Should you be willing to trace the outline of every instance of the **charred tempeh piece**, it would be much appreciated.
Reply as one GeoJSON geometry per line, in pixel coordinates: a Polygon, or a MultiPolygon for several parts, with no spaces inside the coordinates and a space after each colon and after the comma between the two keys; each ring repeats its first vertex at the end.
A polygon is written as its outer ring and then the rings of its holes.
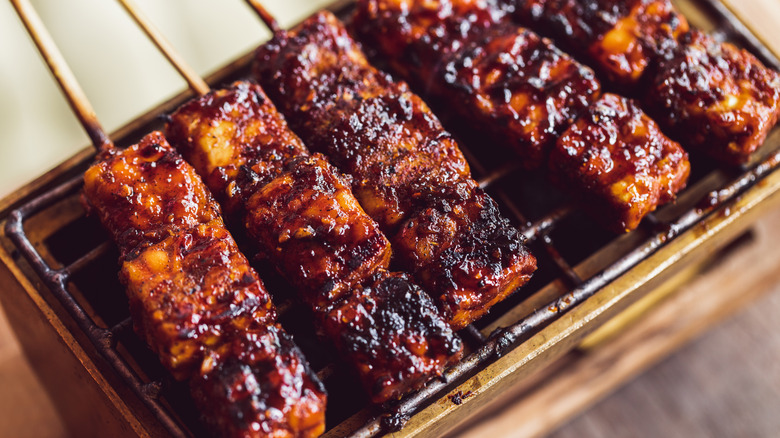
{"type": "Polygon", "coordinates": [[[467,165],[456,143],[425,104],[402,83],[397,83],[371,66],[339,20],[327,12],[319,12],[288,34],[277,33],[274,39],[259,48],[254,69],[256,76],[276,101],[294,129],[310,147],[325,154],[342,170],[352,176],[356,195],[370,216],[377,220],[395,245],[395,256],[436,299],[449,322],[456,328],[462,328],[486,312],[490,306],[526,282],[535,268],[535,260],[524,247],[522,236],[499,213],[492,200],[479,189],[470,177],[467,165]],[[420,245],[404,236],[425,233],[432,214],[443,219],[435,245],[420,245]],[[495,252],[467,251],[484,244],[488,236],[495,252]],[[451,200],[443,203],[433,202],[441,196],[449,196],[451,200]],[[439,247],[427,254],[431,246],[439,247]]]}
{"type": "Polygon", "coordinates": [[[389,64],[394,73],[407,77],[414,84],[425,83],[423,90],[445,103],[464,120],[499,143],[514,148],[525,168],[534,169],[542,167],[556,138],[600,93],[600,85],[592,71],[562,52],[549,41],[528,30],[512,24],[505,12],[492,2],[461,0],[444,0],[429,2],[378,0],[359,1],[353,23],[360,36],[379,50],[378,59],[389,64]],[[402,66],[409,63],[407,53],[424,55],[428,68],[418,69],[402,66]],[[449,31],[436,32],[439,27],[449,31]]]}
{"type": "Polygon", "coordinates": [[[546,162],[548,153],[556,139],[600,94],[600,85],[592,71],[562,52],[549,41],[528,30],[510,24],[496,26],[470,42],[449,57],[443,66],[444,77],[439,86],[430,87],[434,94],[442,98],[466,120],[472,120],[475,128],[490,133],[497,142],[507,144],[515,150],[527,168],[539,168],[546,162]]]}
{"type": "Polygon", "coordinates": [[[753,55],[728,43],[719,43],[709,36],[698,31],[692,31],[681,38],[681,44],[670,58],[663,62],[644,98],[647,109],[670,134],[686,145],[728,164],[741,164],[747,162],[752,154],[762,143],[780,115],[780,74],[764,66],[753,55]]]}
{"type": "Polygon", "coordinates": [[[606,94],[590,107],[587,112],[559,138],[550,156],[551,178],[567,191],[577,194],[583,206],[587,209],[607,227],[618,232],[634,229],[645,215],[655,210],[658,205],[674,200],[677,193],[685,187],[690,170],[687,154],[678,143],[671,140],[661,133],[656,123],[643,113],[633,101],[613,94],[606,94]]]}
{"type": "Polygon", "coordinates": [[[544,33],[548,33],[563,45],[588,59],[591,65],[611,81],[626,86],[634,86],[647,70],[662,56],[676,47],[678,38],[689,29],[687,21],[677,10],[670,0],[513,0],[520,23],[544,33]]]}
{"type": "Polygon", "coordinates": [[[437,312],[429,297],[405,277],[386,272],[390,258],[389,242],[376,224],[363,210],[351,192],[350,181],[342,176],[319,154],[310,155],[258,85],[238,81],[229,88],[213,91],[180,107],[171,117],[168,130],[178,147],[201,173],[218,176],[207,180],[217,190],[224,190],[224,197],[264,255],[299,289],[301,297],[312,309],[321,331],[330,338],[350,363],[356,367],[362,382],[374,402],[378,403],[397,398],[443,372],[444,367],[460,357],[463,344],[437,312]],[[221,161],[212,160],[214,156],[229,157],[221,161]]]}
{"type": "Polygon", "coordinates": [[[266,349],[265,366],[257,367],[248,359],[257,360],[232,345],[256,338],[251,332],[263,331],[286,337],[275,323],[275,310],[261,281],[224,227],[218,206],[197,174],[167,142],[161,133],[148,134],[137,144],[123,150],[111,148],[101,153],[85,174],[85,197],[90,210],[95,211],[120,247],[122,268],[120,278],[126,286],[136,330],[160,356],[162,362],[177,379],[189,379],[196,399],[200,387],[209,381],[211,398],[197,401],[207,423],[226,427],[213,430],[219,436],[316,436],[324,430],[325,391],[316,377],[309,371],[299,350],[291,346],[284,351],[266,349]],[[234,388],[221,386],[244,379],[262,383],[262,397],[269,403],[237,406],[234,388]],[[267,414],[271,408],[275,413],[272,417],[267,414]]]}
{"type": "Polygon", "coordinates": [[[373,58],[383,67],[389,67],[394,73],[420,90],[428,90],[436,85],[441,76],[441,60],[447,58],[461,50],[468,41],[481,35],[487,30],[512,21],[514,5],[504,0],[388,0],[358,2],[353,21],[354,29],[366,45],[369,55],[374,55],[371,50],[379,52],[373,58]]]}
{"type": "MultiPolygon", "coordinates": [[[[671,149],[656,150],[649,146],[673,145],[638,108],[612,95],[599,99],[600,85],[591,71],[557,49],[550,41],[511,23],[502,22],[478,34],[471,35],[457,44],[458,48],[438,56],[441,67],[440,85],[430,87],[431,93],[462,115],[479,123],[476,129],[500,135],[504,144],[513,145],[525,167],[539,167],[548,161],[551,169],[577,171],[559,178],[565,191],[580,198],[599,200],[601,208],[589,208],[593,216],[615,231],[628,231],[636,227],[642,217],[662,203],[669,202],[684,185],[688,172],[687,156],[676,146],[671,170],[664,170],[665,161],[648,158],[635,166],[618,157],[614,160],[608,155],[619,152],[633,154],[629,147],[637,147],[637,160],[642,161],[643,153],[665,156],[671,149]],[[676,182],[661,189],[648,187],[642,190],[631,190],[619,195],[608,191],[619,188],[611,178],[619,173],[624,180],[647,181],[649,175],[658,178],[668,172],[676,182]],[[606,164],[600,171],[611,176],[585,176],[581,167],[587,165],[590,154],[605,151],[609,163],[623,162],[620,171],[611,171],[606,164]],[[600,149],[607,144],[601,136],[609,134],[612,148],[600,149]],[[562,143],[560,139],[565,130],[569,133],[562,143]],[[644,131],[632,132],[631,127],[639,127],[644,131]]],[[[399,30],[395,33],[378,33],[365,37],[370,41],[379,40],[378,49],[403,40],[413,52],[433,41],[424,34],[408,31],[423,23],[437,3],[443,20],[456,22],[464,18],[450,15],[450,1],[424,2],[428,8],[408,7],[391,0],[359,0],[355,17],[355,28],[362,33],[371,33],[371,27],[391,27],[393,21],[399,30]],[[420,16],[415,15],[421,8],[426,12],[420,16]]],[[[491,4],[473,2],[472,9],[492,9],[491,4]]],[[[402,51],[396,48],[396,52],[379,54],[391,56],[402,51]]],[[[634,185],[627,184],[624,188],[633,189],[634,185]]]]}
{"type": "Polygon", "coordinates": [[[290,336],[278,324],[270,325],[255,325],[248,327],[233,338],[231,343],[223,345],[213,351],[204,363],[199,378],[192,380],[192,392],[195,403],[202,411],[208,411],[213,414],[205,418],[206,423],[218,436],[235,437],[318,437],[324,430],[324,412],[320,404],[314,403],[315,398],[298,399],[289,395],[298,393],[311,394],[322,394],[323,389],[317,379],[300,379],[300,375],[314,375],[290,336]]]}
{"type": "Polygon", "coordinates": [[[339,345],[341,350],[348,352],[361,375],[367,376],[361,380],[374,401],[392,400],[407,392],[408,388],[418,388],[428,381],[430,375],[436,375],[460,353],[462,345],[449,326],[440,316],[438,310],[430,297],[404,274],[396,273],[380,273],[365,287],[355,288],[319,315],[322,330],[339,345]]]}

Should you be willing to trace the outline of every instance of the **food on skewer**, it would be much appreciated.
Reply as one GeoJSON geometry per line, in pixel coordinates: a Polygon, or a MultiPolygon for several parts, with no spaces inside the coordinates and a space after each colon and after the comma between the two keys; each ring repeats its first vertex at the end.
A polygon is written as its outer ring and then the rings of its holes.
{"type": "Polygon", "coordinates": [[[689,30],[687,20],[676,9],[670,0],[511,0],[507,2],[515,5],[520,23],[549,35],[565,47],[573,49],[609,80],[625,86],[633,86],[640,80],[645,72],[665,54],[676,47],[678,38],[689,30]]]}
{"type": "Polygon", "coordinates": [[[581,197],[583,206],[593,211],[594,216],[600,217],[607,227],[619,232],[636,228],[641,219],[659,205],[674,200],[676,193],[684,188],[690,171],[687,154],[679,144],[667,138],[659,129],[655,122],[642,112],[633,101],[613,94],[605,94],[559,138],[551,154],[550,161],[551,176],[559,185],[581,197]]]}
{"type": "Polygon", "coordinates": [[[780,77],[777,72],[762,65],[754,56],[727,43],[722,43],[702,32],[689,29],[685,18],[675,9],[670,0],[634,0],[627,2],[612,0],[516,0],[515,4],[520,22],[544,31],[551,30],[558,41],[586,52],[592,65],[624,85],[633,87],[633,93],[643,97],[643,105],[667,133],[687,147],[691,147],[727,164],[744,164],[762,143],[780,114],[780,77]]]}
{"type": "Polygon", "coordinates": [[[689,146],[728,164],[739,164],[746,163],[763,142],[780,115],[780,74],[762,65],[753,55],[728,43],[720,43],[704,33],[693,30],[681,38],[681,44],[669,59],[663,61],[644,97],[644,101],[648,110],[669,133],[685,145],[689,146]]]}
{"type": "Polygon", "coordinates": [[[441,85],[430,87],[434,94],[447,97],[448,102],[460,101],[464,104],[452,106],[464,119],[472,121],[476,129],[487,126],[495,140],[514,148],[527,168],[539,168],[546,163],[549,151],[557,138],[600,94],[600,85],[592,71],[559,50],[549,41],[528,30],[507,23],[493,28],[469,42],[450,56],[442,68],[445,80],[434,82],[441,85]]]}
{"type": "Polygon", "coordinates": [[[310,155],[300,140],[293,133],[258,85],[238,81],[229,88],[213,91],[182,106],[173,114],[167,128],[172,140],[220,194],[241,220],[260,250],[288,280],[298,287],[301,296],[313,311],[316,324],[357,370],[364,386],[374,402],[379,403],[397,398],[442,373],[445,366],[460,358],[462,343],[438,313],[431,299],[404,275],[387,272],[390,259],[390,245],[377,225],[362,209],[352,194],[349,182],[319,154],[310,155]]]}
{"type": "Polygon", "coordinates": [[[342,24],[329,12],[320,12],[289,33],[277,32],[274,39],[259,48],[254,68],[255,74],[287,118],[291,126],[310,147],[325,154],[343,171],[352,176],[355,194],[370,216],[377,220],[394,244],[394,255],[436,299],[449,323],[456,329],[464,327],[528,281],[536,266],[534,257],[527,252],[521,235],[499,212],[493,200],[483,193],[469,175],[468,167],[456,143],[425,104],[402,83],[397,83],[371,66],[342,24]]]}
{"type": "Polygon", "coordinates": [[[162,362],[178,380],[189,379],[195,400],[205,420],[219,436],[258,436],[269,433],[285,436],[316,436],[324,430],[325,393],[319,380],[312,373],[299,351],[275,321],[275,309],[261,281],[224,227],[218,206],[196,173],[157,131],[143,138],[140,143],[123,150],[110,148],[100,153],[95,163],[86,171],[84,193],[89,209],[96,212],[119,246],[122,266],[120,278],[126,287],[136,331],[160,357],[162,362]],[[263,403],[247,404],[238,391],[238,385],[263,403]]]}
{"type": "Polygon", "coordinates": [[[382,67],[388,67],[397,75],[417,88],[426,92],[438,83],[441,76],[441,60],[461,50],[466,43],[498,25],[512,21],[514,5],[504,0],[399,0],[390,2],[380,1],[358,2],[353,23],[370,56],[375,49],[379,53],[373,58],[382,67]]]}
{"type": "MultiPolygon", "coordinates": [[[[601,208],[586,207],[596,219],[615,231],[629,231],[637,226],[642,217],[663,203],[673,200],[676,193],[684,187],[688,174],[687,156],[677,147],[670,170],[665,168],[667,162],[648,160],[635,166],[618,157],[610,158],[611,153],[626,152],[629,145],[637,145],[638,139],[655,141],[659,145],[674,144],[656,129],[649,133],[630,131],[635,127],[648,128],[651,121],[634,105],[611,96],[598,100],[601,88],[592,71],[558,50],[551,42],[521,27],[503,21],[492,28],[464,36],[453,32],[446,37],[460,39],[445,45],[454,49],[432,55],[439,64],[437,86],[428,86],[429,92],[446,103],[464,118],[472,120],[486,133],[501,133],[497,140],[514,147],[525,167],[536,168],[548,161],[563,189],[581,200],[598,201],[601,208]],[[607,144],[607,140],[594,136],[595,146],[577,144],[581,133],[574,132],[579,127],[591,134],[612,134],[610,148],[599,149],[607,144]],[[648,180],[670,172],[676,183],[665,186],[662,196],[656,188],[635,186],[628,181],[652,185],[659,183],[648,180]],[[620,172],[627,193],[610,197],[609,191],[619,188],[613,180],[620,172]],[[597,152],[606,154],[604,163],[590,162],[597,167],[586,172],[589,158],[597,152]],[[620,169],[612,171],[607,163],[624,162],[620,169]],[[559,138],[568,128],[569,136],[561,142],[559,138]],[[557,150],[549,156],[557,140],[557,150]],[[598,170],[599,176],[586,174],[598,170]],[[610,117],[594,116],[604,112],[610,117]]],[[[405,52],[399,45],[402,41],[410,52],[422,52],[425,46],[432,50],[432,39],[418,29],[424,26],[436,6],[441,12],[437,15],[448,23],[447,28],[467,19],[450,13],[454,4],[469,4],[477,16],[486,14],[496,6],[483,2],[452,1],[424,2],[425,7],[386,0],[359,0],[353,27],[380,51],[378,57],[389,56],[391,67],[404,62],[392,56],[405,52]],[[396,29],[388,32],[372,32],[371,28],[396,29]]],[[[652,155],[665,154],[666,150],[651,150],[644,150],[652,155]]]]}

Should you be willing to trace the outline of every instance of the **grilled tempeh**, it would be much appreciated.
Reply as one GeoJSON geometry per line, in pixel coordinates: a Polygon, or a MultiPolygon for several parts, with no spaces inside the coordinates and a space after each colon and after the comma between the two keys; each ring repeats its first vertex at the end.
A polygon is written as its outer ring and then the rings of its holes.
{"type": "Polygon", "coordinates": [[[711,37],[698,31],[692,31],[681,38],[681,44],[669,59],[664,60],[644,98],[647,109],[670,134],[679,139],[682,143],[728,164],[745,164],[757,148],[761,145],[780,115],[780,74],[762,65],[753,55],[730,44],[718,42],[711,37]]]}
{"type": "Polygon", "coordinates": [[[610,80],[624,86],[636,85],[647,70],[661,57],[676,47],[678,38],[689,29],[687,21],[676,9],[670,0],[508,0],[516,6],[518,21],[541,32],[548,33],[563,45],[581,55],[610,80]]]}
{"type": "Polygon", "coordinates": [[[462,346],[460,340],[440,316],[425,293],[403,276],[386,272],[390,259],[390,245],[378,226],[363,210],[351,192],[349,180],[343,177],[319,154],[310,154],[257,85],[238,81],[229,88],[213,91],[180,107],[171,117],[168,127],[172,140],[201,173],[220,176],[208,180],[216,190],[226,189],[225,196],[260,250],[299,291],[302,298],[312,309],[319,327],[356,368],[363,384],[374,402],[380,403],[400,396],[442,373],[445,366],[460,357],[462,346]],[[211,158],[223,151],[229,159],[214,162],[211,158]]]}
{"type": "Polygon", "coordinates": [[[310,147],[325,154],[342,170],[352,176],[355,193],[368,213],[377,220],[395,245],[394,255],[437,300],[453,328],[462,328],[486,312],[490,306],[526,282],[535,268],[535,260],[524,247],[522,236],[499,213],[492,200],[483,193],[470,178],[468,167],[456,143],[425,104],[402,83],[397,83],[371,66],[339,20],[327,12],[319,12],[288,34],[277,33],[274,39],[259,48],[254,69],[256,75],[286,116],[292,127],[310,147]],[[438,232],[434,245],[418,244],[415,240],[433,241],[422,234],[438,232]],[[430,227],[435,216],[443,220],[434,226],[447,227],[436,231],[430,227]],[[492,251],[471,250],[484,245],[489,238],[492,251]]]}
{"type": "Polygon", "coordinates": [[[632,0],[627,2],[615,0],[512,0],[517,8],[519,21],[545,32],[551,30],[557,40],[586,54],[586,59],[611,79],[616,80],[642,99],[642,103],[667,133],[683,143],[727,164],[744,164],[762,143],[780,114],[780,75],[762,64],[754,56],[727,43],[722,43],[697,30],[690,30],[685,18],[677,11],[670,0],[632,0]]]}
{"type": "Polygon", "coordinates": [[[561,187],[580,196],[584,207],[590,210],[608,228],[618,232],[636,228],[641,219],[658,205],[674,200],[676,193],[685,187],[690,170],[687,154],[679,144],[667,138],[659,129],[655,122],[642,112],[634,101],[612,94],[605,94],[559,138],[551,154],[550,164],[551,176],[561,187]]]}
{"type": "Polygon", "coordinates": [[[490,132],[497,142],[507,144],[516,151],[526,168],[539,168],[546,162],[548,153],[556,139],[600,94],[600,85],[592,71],[562,52],[549,41],[528,30],[509,24],[501,24],[467,43],[443,64],[444,79],[436,82],[441,85],[431,87],[432,93],[445,97],[448,103],[463,102],[452,106],[464,119],[473,121],[475,128],[490,132]]]}
{"type": "MultiPolygon", "coordinates": [[[[663,203],[673,200],[676,193],[684,187],[688,172],[687,156],[676,145],[673,164],[649,158],[634,166],[619,158],[611,159],[610,154],[627,152],[630,146],[648,147],[640,141],[649,140],[654,146],[675,144],[656,129],[639,132],[630,131],[635,127],[650,128],[649,119],[632,103],[618,101],[617,96],[607,96],[599,100],[601,87],[592,71],[556,48],[550,41],[507,21],[502,21],[481,32],[446,34],[444,38],[457,39],[446,44],[416,30],[428,21],[434,7],[438,7],[446,29],[469,19],[451,13],[456,4],[463,8],[467,3],[475,16],[504,13],[491,3],[450,0],[416,3],[411,6],[391,0],[359,0],[353,27],[381,51],[380,55],[392,57],[405,51],[397,47],[402,41],[411,52],[419,52],[423,46],[445,45],[452,50],[437,53],[431,49],[433,59],[429,63],[439,62],[438,77],[427,90],[468,120],[473,120],[476,128],[515,149],[526,168],[537,168],[548,162],[551,169],[566,169],[570,174],[558,179],[565,190],[580,199],[599,200],[601,208],[588,208],[594,216],[613,230],[628,231],[636,227],[642,217],[663,203]],[[597,152],[606,154],[600,176],[584,178],[583,167],[588,165],[588,159],[597,152]],[[651,173],[654,178],[675,180],[664,188],[662,197],[655,188],[641,186],[651,173]],[[618,189],[612,179],[619,172],[622,176],[626,194],[605,199],[608,189],[618,189]],[[581,127],[593,136],[594,145],[581,144],[584,137],[572,131],[581,127]],[[624,163],[619,170],[613,171],[605,165],[616,161],[624,163]],[[376,27],[384,29],[396,28],[395,32],[371,32],[376,27]],[[560,137],[568,128],[569,135],[561,144],[560,137]],[[611,135],[608,141],[600,136],[611,135]]],[[[654,157],[669,151],[650,149],[637,151],[637,157],[647,152],[654,157]]],[[[391,67],[403,62],[403,58],[389,60],[391,67]]]]}
{"type": "Polygon", "coordinates": [[[126,286],[136,331],[160,357],[167,369],[178,379],[189,379],[197,400],[198,388],[209,380],[211,398],[200,401],[199,406],[206,422],[228,427],[213,430],[218,436],[262,436],[269,432],[279,436],[316,436],[324,430],[324,388],[307,367],[299,350],[291,345],[283,351],[266,347],[263,367],[252,366],[257,358],[231,346],[256,338],[252,333],[259,331],[285,337],[274,323],[276,315],[268,293],[224,226],[218,206],[196,173],[157,131],[143,138],[140,143],[123,150],[113,148],[101,153],[85,174],[85,195],[89,209],[94,210],[120,247],[122,267],[120,278],[126,286]],[[262,396],[269,403],[237,407],[233,388],[221,386],[244,379],[262,383],[262,396]],[[275,415],[268,415],[269,409],[274,409],[275,415]]]}

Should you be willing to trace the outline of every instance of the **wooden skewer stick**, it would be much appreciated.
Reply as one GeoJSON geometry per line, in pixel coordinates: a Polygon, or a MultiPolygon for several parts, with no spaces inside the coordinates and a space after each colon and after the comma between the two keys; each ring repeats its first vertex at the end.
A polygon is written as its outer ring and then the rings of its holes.
{"type": "Polygon", "coordinates": [[[13,5],[51,72],[80,122],[96,148],[101,151],[114,146],[99,122],[95,113],[78,82],[34,8],[28,0],[10,0],[13,5]]]}
{"type": "Polygon", "coordinates": [[[261,19],[274,34],[286,31],[281,27],[275,17],[261,4],[259,0],[246,0],[253,9],[254,9],[261,19]]]}
{"type": "Polygon", "coordinates": [[[134,0],[118,0],[126,10],[165,56],[184,78],[192,90],[201,95],[207,94],[210,90],[208,85],[184,60],[176,51],[169,42],[137,5],[134,0]]]}

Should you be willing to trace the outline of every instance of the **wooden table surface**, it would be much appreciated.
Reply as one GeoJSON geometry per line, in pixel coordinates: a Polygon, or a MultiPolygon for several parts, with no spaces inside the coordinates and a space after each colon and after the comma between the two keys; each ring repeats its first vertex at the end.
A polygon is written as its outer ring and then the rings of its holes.
{"type": "MultiPolygon", "coordinates": [[[[780,424],[780,340],[777,324],[780,319],[780,244],[780,210],[760,220],[756,228],[757,240],[741,250],[737,257],[722,266],[727,278],[710,275],[700,278],[686,287],[691,288],[745,287],[765,289],[768,293],[734,318],[694,342],[599,403],[552,435],[557,438],[578,437],[671,436],[697,437],[702,436],[777,436],[780,424]],[[742,282],[739,275],[750,276],[742,282]]],[[[0,311],[0,437],[66,437],[62,423],[40,384],[32,372],[0,311]]],[[[769,47],[780,53],[780,0],[724,0],[732,10],[752,27],[769,47]]],[[[517,425],[524,420],[511,402],[497,410],[485,421],[474,422],[459,431],[465,436],[520,436],[522,429],[517,425]]]]}

